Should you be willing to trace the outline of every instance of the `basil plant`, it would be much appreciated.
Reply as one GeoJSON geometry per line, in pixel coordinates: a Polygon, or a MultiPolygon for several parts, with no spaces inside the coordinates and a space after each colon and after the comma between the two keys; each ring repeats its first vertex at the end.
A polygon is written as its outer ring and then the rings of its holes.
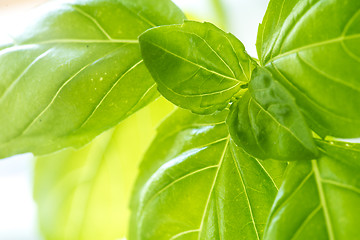
{"type": "Polygon", "coordinates": [[[35,166],[34,197],[39,207],[40,228],[45,239],[119,239],[123,237],[132,240],[261,240],[318,239],[347,240],[360,238],[360,145],[343,139],[360,138],[360,0],[271,0],[258,31],[256,44],[258,56],[249,56],[240,40],[210,23],[187,20],[182,11],[169,0],[59,0],[50,2],[35,10],[33,20],[23,29],[13,34],[12,41],[0,44],[0,159],[29,151],[39,157],[35,166]],[[132,161],[134,156],[140,157],[147,147],[141,163],[132,161]],[[152,139],[151,128],[157,123],[156,136],[152,139]]]}

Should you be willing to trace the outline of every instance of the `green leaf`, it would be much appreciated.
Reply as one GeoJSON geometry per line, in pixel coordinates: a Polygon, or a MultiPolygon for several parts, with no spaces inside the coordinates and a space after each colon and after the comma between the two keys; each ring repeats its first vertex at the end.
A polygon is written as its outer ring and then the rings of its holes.
{"type": "Polygon", "coordinates": [[[324,1],[318,0],[297,1],[285,0],[271,0],[266,14],[262,23],[259,28],[257,47],[261,64],[271,70],[284,85],[293,95],[313,129],[321,136],[329,135],[337,137],[351,138],[360,136],[360,113],[359,109],[360,103],[360,83],[359,79],[360,71],[360,27],[360,1],[356,0],[345,1],[341,0],[324,1]]]}
{"type": "Polygon", "coordinates": [[[0,126],[0,158],[16,154],[30,151],[38,155],[52,152],[69,146],[80,147],[104,131],[116,125],[122,120],[147,104],[158,96],[155,85],[142,60],[137,37],[147,29],[162,24],[182,23],[184,17],[180,10],[169,0],[152,1],[144,0],[121,0],[117,1],[95,0],[78,0],[74,1],[57,1],[49,3],[38,10],[35,23],[16,36],[12,47],[5,48],[0,51],[0,126]]]}
{"type": "Polygon", "coordinates": [[[258,68],[254,70],[252,78],[249,85],[249,90],[238,102],[233,104],[227,121],[231,135],[235,143],[241,147],[248,153],[255,157],[262,159],[274,159],[288,161],[306,159],[313,159],[317,153],[317,148],[314,142],[308,127],[293,98],[285,88],[277,81],[273,77],[268,71],[262,68],[258,68]]]}
{"type": "Polygon", "coordinates": [[[58,240],[68,239],[87,240],[108,240],[121,239],[127,235],[130,212],[128,208],[131,193],[136,177],[138,165],[146,148],[155,134],[155,126],[174,106],[165,101],[156,101],[124,121],[117,127],[101,135],[90,144],[79,150],[68,149],[45,157],[38,158],[36,163],[34,177],[34,197],[38,206],[39,226],[45,239],[58,240]]]}
{"type": "Polygon", "coordinates": [[[181,25],[165,26],[151,29],[142,34],[139,39],[143,58],[147,67],[158,85],[158,89],[164,97],[175,104],[183,108],[189,109],[196,113],[208,114],[225,108],[230,100],[249,80],[255,63],[246,52],[243,44],[230,33],[226,33],[209,23],[202,23],[191,21],[187,21],[181,25]]]}
{"type": "Polygon", "coordinates": [[[279,240],[298,239],[327,239],[331,240],[340,239],[357,239],[359,235],[358,223],[360,222],[360,145],[344,143],[328,143],[320,141],[318,143],[323,155],[319,160],[305,161],[299,161],[290,164],[284,181],[280,189],[271,212],[265,232],[264,239],[275,239],[279,240]]]}
{"type": "Polygon", "coordinates": [[[148,151],[142,163],[133,202],[133,239],[147,240],[152,239],[156,240],[167,239],[260,239],[270,209],[277,191],[277,187],[281,182],[283,172],[287,164],[279,161],[262,161],[251,157],[235,145],[229,137],[225,120],[228,110],[205,116],[192,114],[184,110],[176,110],[160,127],[157,136],[148,151]]]}

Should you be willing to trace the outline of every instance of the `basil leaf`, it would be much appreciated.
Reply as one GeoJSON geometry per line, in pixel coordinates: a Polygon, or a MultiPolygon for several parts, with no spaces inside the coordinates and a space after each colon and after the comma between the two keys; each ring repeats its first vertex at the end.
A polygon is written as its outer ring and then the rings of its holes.
{"type": "Polygon", "coordinates": [[[184,17],[178,8],[169,0],[152,1],[144,0],[122,0],[116,1],[96,0],[77,0],[75,1],[58,1],[50,3],[41,8],[38,18],[33,25],[14,38],[14,46],[0,50],[0,126],[0,158],[16,154],[30,151],[37,155],[45,154],[67,147],[80,147],[102,132],[112,127],[153,100],[158,96],[155,84],[142,61],[137,38],[146,29],[162,24],[181,23],[184,17]]]}
{"type": "Polygon", "coordinates": [[[359,12],[360,2],[356,0],[344,1],[340,0],[326,1],[312,0],[308,1],[272,0],[259,30],[257,46],[261,64],[271,70],[297,100],[312,128],[321,136],[329,135],[337,137],[351,138],[360,136],[360,100],[359,96],[360,90],[360,83],[359,79],[360,71],[359,63],[360,59],[360,30],[359,26],[360,18],[359,12]]]}
{"type": "Polygon", "coordinates": [[[358,224],[360,220],[360,210],[359,206],[360,198],[360,149],[359,145],[335,143],[331,144],[319,141],[319,145],[323,155],[319,160],[305,161],[299,161],[290,164],[284,181],[280,189],[271,212],[264,236],[264,239],[340,239],[354,239],[358,238],[358,224]]]}
{"type": "Polygon", "coordinates": [[[249,80],[255,64],[246,52],[242,43],[231,34],[226,33],[209,23],[200,23],[192,21],[186,21],[183,25],[165,26],[151,29],[142,34],[139,39],[143,58],[147,67],[158,85],[158,89],[165,98],[177,105],[183,108],[189,109],[195,113],[208,114],[225,108],[230,100],[249,80]]]}
{"type": "Polygon", "coordinates": [[[270,158],[274,159],[287,161],[305,159],[313,159],[317,153],[317,148],[314,142],[309,129],[292,96],[289,93],[279,82],[275,80],[267,70],[260,68],[254,70],[252,79],[249,85],[249,91],[236,103],[231,106],[231,110],[227,121],[231,135],[237,145],[253,156],[262,159],[266,159],[270,158]]]}
{"type": "Polygon", "coordinates": [[[214,115],[202,116],[192,114],[183,110],[178,110],[165,121],[160,128],[157,136],[148,151],[142,163],[133,202],[138,203],[133,206],[133,239],[229,239],[252,239],[261,237],[266,219],[282,178],[283,172],[287,164],[279,161],[270,161],[264,162],[251,157],[235,145],[230,138],[224,121],[228,111],[219,112],[214,115]]]}
{"type": "Polygon", "coordinates": [[[7,48],[14,46],[12,43],[0,43],[0,51],[7,48]]]}
{"type": "Polygon", "coordinates": [[[75,239],[80,240],[121,239],[127,235],[130,212],[128,208],[133,183],[135,182],[138,165],[147,146],[155,134],[155,125],[174,107],[166,101],[156,101],[127,119],[115,128],[99,136],[90,144],[79,150],[68,149],[37,159],[34,174],[34,197],[37,204],[40,231],[45,239],[75,239]]]}

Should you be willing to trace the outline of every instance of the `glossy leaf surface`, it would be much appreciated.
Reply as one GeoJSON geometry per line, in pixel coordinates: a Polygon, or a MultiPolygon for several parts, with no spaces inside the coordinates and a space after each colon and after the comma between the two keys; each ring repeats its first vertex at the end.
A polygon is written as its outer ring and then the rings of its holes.
{"type": "Polygon", "coordinates": [[[360,0],[331,0],[327,1],[319,0],[296,1],[288,0],[271,0],[262,24],[259,28],[257,47],[261,64],[271,70],[284,85],[293,95],[302,109],[312,128],[320,135],[328,135],[349,138],[360,136],[360,82],[359,78],[360,72],[360,0]]]}
{"type": "Polygon", "coordinates": [[[341,239],[357,239],[359,236],[358,224],[360,220],[360,145],[344,143],[335,143],[329,144],[325,142],[319,142],[319,146],[323,155],[319,160],[305,161],[299,161],[290,164],[284,181],[280,189],[271,212],[268,224],[265,231],[264,239],[269,240],[275,239],[284,240],[292,239],[296,240],[305,239],[328,239],[332,240],[341,239]]]}
{"type": "Polygon", "coordinates": [[[225,108],[231,98],[240,90],[242,85],[246,84],[250,80],[251,72],[255,65],[252,59],[248,56],[242,43],[231,34],[226,33],[209,23],[202,23],[190,21],[186,21],[183,25],[165,26],[149,30],[140,36],[141,51],[146,65],[158,85],[158,91],[170,101],[179,106],[190,110],[197,113],[210,113],[225,108]]]}
{"type": "Polygon", "coordinates": [[[107,240],[122,239],[127,236],[130,213],[129,208],[131,191],[136,178],[138,165],[146,148],[156,133],[154,128],[158,123],[172,108],[172,104],[164,101],[156,101],[127,119],[114,129],[104,133],[87,146],[79,150],[69,149],[43,157],[37,159],[34,176],[34,197],[37,205],[40,229],[44,239],[57,240],[71,239],[84,240],[107,240]]]}
{"type": "Polygon", "coordinates": [[[147,153],[142,163],[133,202],[138,203],[133,206],[134,221],[132,229],[135,239],[145,240],[150,239],[158,240],[165,239],[177,240],[184,239],[261,239],[265,222],[280,183],[286,163],[278,161],[269,161],[263,162],[251,157],[239,148],[230,140],[226,125],[224,121],[228,111],[220,112],[214,115],[201,116],[192,114],[184,110],[176,110],[160,127],[156,138],[147,153]]]}
{"type": "Polygon", "coordinates": [[[148,28],[163,24],[181,23],[184,17],[180,10],[169,0],[152,1],[144,0],[121,0],[117,1],[95,0],[77,0],[75,1],[53,1],[39,9],[35,14],[37,18],[31,26],[27,26],[20,34],[15,37],[11,47],[4,48],[0,52],[0,125],[0,158],[29,151],[35,154],[44,154],[69,146],[80,147],[102,132],[112,127],[151,101],[158,95],[155,84],[142,61],[137,37],[148,28]]]}
{"type": "Polygon", "coordinates": [[[286,161],[306,159],[313,159],[317,153],[317,149],[308,127],[293,98],[285,88],[277,81],[272,76],[268,71],[261,68],[255,69],[249,86],[249,90],[238,102],[233,104],[227,122],[232,137],[237,145],[253,156],[262,159],[267,159],[269,158],[286,161]]]}

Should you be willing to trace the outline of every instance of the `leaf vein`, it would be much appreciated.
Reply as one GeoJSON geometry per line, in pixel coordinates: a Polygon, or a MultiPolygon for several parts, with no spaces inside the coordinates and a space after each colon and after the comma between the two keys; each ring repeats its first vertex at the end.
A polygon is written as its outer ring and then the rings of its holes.
{"type": "Polygon", "coordinates": [[[234,78],[236,78],[235,74],[228,64],[225,61],[210,45],[206,40],[199,35],[195,33],[192,32],[182,31],[179,30],[179,32],[182,32],[188,34],[193,35],[197,37],[203,41],[208,47],[218,58],[228,69],[232,74],[234,78]]]}
{"type": "Polygon", "coordinates": [[[329,209],[328,211],[327,203],[325,197],[325,195],[321,181],[321,177],[316,160],[313,160],[311,161],[316,183],[318,189],[319,199],[320,197],[320,202],[323,208],[323,212],[329,237],[330,240],[334,240],[335,239],[333,231],[332,224],[330,218],[329,209]]]}
{"type": "Polygon", "coordinates": [[[76,72],[76,73],[66,80],[62,85],[57,91],[53,97],[50,102],[34,119],[23,131],[20,135],[20,136],[26,133],[39,118],[50,108],[66,85],[67,85],[77,76],[87,68],[94,63],[97,62],[110,54],[114,53],[115,52],[121,48],[121,47],[118,48],[113,50],[103,56],[95,61],[89,63],[76,72]]]}
{"type": "Polygon", "coordinates": [[[342,34],[342,36],[346,36],[346,34],[349,28],[353,23],[355,20],[360,14],[360,9],[358,9],[353,16],[349,19],[344,28],[342,34]]]}
{"type": "MultiPolygon", "coordinates": [[[[284,5],[286,0],[283,0],[280,11],[278,19],[276,25],[274,29],[276,29],[278,27],[283,11],[284,5]]],[[[274,46],[277,42],[280,36],[280,33],[282,32],[278,32],[278,33],[275,40],[272,45],[272,49],[270,54],[270,58],[272,58],[274,50],[274,46]]]]}
{"type": "MultiPolygon", "coordinates": [[[[277,214],[277,213],[282,207],[283,206],[292,199],[295,195],[301,188],[309,179],[312,176],[313,172],[314,171],[310,171],[304,178],[296,188],[289,194],[285,200],[281,202],[273,212],[271,215],[273,216],[277,214]]],[[[275,204],[274,206],[276,206],[275,204]]]]}
{"type": "Polygon", "coordinates": [[[94,24],[105,36],[107,38],[110,40],[112,40],[112,38],[107,32],[101,24],[92,16],[83,10],[78,7],[77,7],[73,5],[68,5],[81,15],[87,18],[93,22],[94,24]]]}
{"type": "Polygon", "coordinates": [[[316,9],[315,7],[321,3],[323,1],[321,0],[320,0],[315,3],[316,4],[310,5],[311,6],[300,14],[300,18],[295,21],[295,23],[289,28],[291,29],[287,29],[287,31],[285,35],[282,39],[279,52],[281,54],[283,47],[283,46],[287,39],[294,30],[305,16],[312,10],[316,9]]]}
{"type": "Polygon", "coordinates": [[[47,40],[39,42],[35,42],[27,44],[21,44],[24,45],[32,45],[49,44],[53,44],[72,43],[86,43],[84,44],[91,43],[121,43],[134,44],[138,44],[138,40],[134,39],[109,39],[111,40],[105,39],[49,39],[51,40],[47,40]]]}
{"type": "Polygon", "coordinates": [[[294,239],[296,239],[299,234],[300,234],[302,230],[311,219],[315,216],[317,212],[319,212],[322,207],[321,205],[318,205],[306,218],[301,224],[295,232],[291,238],[291,240],[294,239]]]}
{"type": "Polygon", "coordinates": [[[298,141],[302,145],[307,149],[309,148],[303,143],[304,142],[300,140],[289,128],[282,124],[271,114],[266,110],[253,98],[252,97],[253,102],[258,105],[261,110],[265,113],[276,123],[281,127],[284,129],[298,141]]]}
{"type": "MultiPolygon", "coordinates": [[[[257,136],[254,131],[255,128],[254,125],[253,121],[251,121],[250,116],[250,111],[251,107],[250,106],[253,99],[250,97],[249,101],[247,105],[248,114],[249,122],[251,126],[250,128],[250,132],[251,132],[256,142],[260,149],[264,154],[266,153],[262,146],[259,142],[259,140],[257,136]]],[[[256,119],[261,111],[260,112],[261,108],[259,108],[259,110],[255,118],[256,119]]]]}
{"type": "MultiPolygon", "coordinates": [[[[208,166],[194,171],[186,174],[178,178],[166,185],[158,191],[152,195],[152,197],[145,203],[143,203],[143,207],[142,210],[143,212],[145,208],[146,209],[150,202],[152,202],[158,196],[167,189],[174,185],[175,184],[191,176],[203,171],[214,168],[218,168],[220,166],[218,165],[211,165],[213,166],[208,166]]],[[[220,142],[224,141],[228,139],[228,136],[227,138],[219,139],[215,141],[208,143],[204,145],[200,146],[187,150],[187,152],[198,149],[202,149],[216,144],[220,142]]],[[[183,154],[181,153],[177,154],[179,155],[183,154]]]]}
{"type": "Polygon", "coordinates": [[[0,95],[0,99],[4,99],[8,94],[15,86],[19,81],[29,70],[32,67],[40,60],[46,56],[52,49],[51,47],[50,49],[48,49],[43,53],[41,54],[32,61],[20,74],[7,88],[2,95],[1,97],[0,95]]]}
{"type": "Polygon", "coordinates": [[[195,230],[189,230],[182,232],[179,233],[171,237],[169,240],[174,240],[178,238],[187,234],[192,233],[198,232],[201,230],[197,229],[193,229],[195,230]]]}
{"type": "Polygon", "coordinates": [[[130,8],[125,4],[119,1],[117,2],[120,4],[136,17],[140,18],[140,20],[141,20],[145,23],[151,26],[151,27],[155,27],[158,25],[154,23],[145,17],[139,14],[139,12],[137,13],[133,10],[130,8]]]}
{"type": "MultiPolygon", "coordinates": [[[[237,59],[238,64],[244,76],[247,80],[249,82],[250,80],[248,76],[247,76],[243,67],[239,59],[237,54],[236,53],[235,47],[233,45],[230,39],[229,39],[227,34],[225,34],[225,36],[231,47],[233,52],[235,55],[237,59]]],[[[249,65],[249,72],[251,68],[250,67],[250,60],[248,61],[249,65]]]]}
{"type": "Polygon", "coordinates": [[[163,140],[172,136],[180,132],[190,128],[195,128],[204,127],[220,125],[225,124],[225,121],[220,121],[222,122],[217,122],[206,124],[191,124],[178,129],[167,134],[160,139],[163,140]]]}
{"type": "Polygon", "coordinates": [[[113,90],[123,78],[140,64],[144,61],[142,60],[140,60],[130,67],[126,72],[121,75],[111,87],[102,98],[97,105],[88,116],[81,125],[80,128],[84,127],[86,124],[96,112],[103,103],[105,100],[113,90]]]}
{"type": "Polygon", "coordinates": [[[235,157],[232,149],[230,149],[230,150],[232,157],[235,166],[243,187],[246,198],[248,205],[249,212],[251,217],[252,223],[254,229],[258,240],[260,240],[259,234],[257,229],[253,213],[252,206],[251,206],[249,197],[247,192],[247,188],[246,188],[244,180],[239,168],[238,163],[235,159],[235,157]]]}
{"type": "Polygon", "coordinates": [[[184,175],[179,178],[178,178],[166,185],[158,191],[145,203],[144,202],[144,206],[142,209],[142,211],[144,211],[154,199],[167,189],[179,182],[187,178],[196,174],[210,169],[216,168],[220,167],[218,165],[214,165],[212,166],[208,166],[191,172],[184,175]]]}
{"type": "Polygon", "coordinates": [[[269,173],[265,168],[260,162],[258,159],[253,157],[256,161],[266,174],[270,180],[271,180],[275,187],[277,191],[279,190],[274,180],[269,173]]]}
{"type": "Polygon", "coordinates": [[[325,183],[339,187],[345,189],[349,190],[355,193],[360,194],[360,189],[354,186],[353,186],[346,184],[342,183],[329,179],[321,179],[322,182],[325,183]]]}
{"type": "Polygon", "coordinates": [[[195,66],[205,70],[215,75],[217,75],[224,78],[237,82],[241,82],[241,81],[235,78],[228,76],[222,74],[215,71],[209,69],[201,65],[191,61],[185,58],[170,51],[163,47],[152,42],[147,42],[150,44],[162,50],[167,53],[176,57],[195,66]]]}
{"type": "Polygon", "coordinates": [[[272,65],[273,67],[285,81],[299,94],[301,95],[314,105],[314,106],[320,110],[325,112],[330,115],[332,115],[338,118],[342,119],[346,121],[357,121],[352,118],[348,118],[335,112],[333,112],[329,110],[323,106],[319,104],[314,100],[305,94],[295,85],[286,77],[284,75],[276,66],[273,62],[272,65]]]}
{"type": "Polygon", "coordinates": [[[301,56],[300,54],[296,54],[297,57],[306,65],[314,71],[334,82],[338,83],[356,91],[360,93],[360,88],[359,88],[341,80],[334,77],[324,72],[318,68],[314,65],[309,62],[302,57],[301,56]]]}
{"type": "Polygon", "coordinates": [[[308,50],[314,48],[321,46],[327,45],[329,44],[338,43],[342,41],[360,38],[360,33],[358,34],[348,35],[346,36],[342,36],[335,38],[322,41],[306,45],[303,46],[286,52],[278,55],[268,60],[265,64],[266,65],[272,64],[275,61],[290,55],[298,53],[302,51],[308,50]]]}
{"type": "Polygon", "coordinates": [[[351,51],[346,45],[344,41],[341,41],[341,45],[345,52],[347,54],[356,61],[360,63],[360,57],[351,51]]]}
{"type": "Polygon", "coordinates": [[[214,188],[216,184],[218,175],[220,171],[223,161],[225,157],[226,151],[227,151],[230,139],[230,138],[228,135],[226,143],[224,147],[224,150],[221,157],[219,161],[218,168],[216,172],[211,186],[204,210],[200,224],[199,231],[198,240],[200,240],[201,236],[201,232],[202,232],[206,214],[211,199],[212,193],[213,195],[214,188]]]}

